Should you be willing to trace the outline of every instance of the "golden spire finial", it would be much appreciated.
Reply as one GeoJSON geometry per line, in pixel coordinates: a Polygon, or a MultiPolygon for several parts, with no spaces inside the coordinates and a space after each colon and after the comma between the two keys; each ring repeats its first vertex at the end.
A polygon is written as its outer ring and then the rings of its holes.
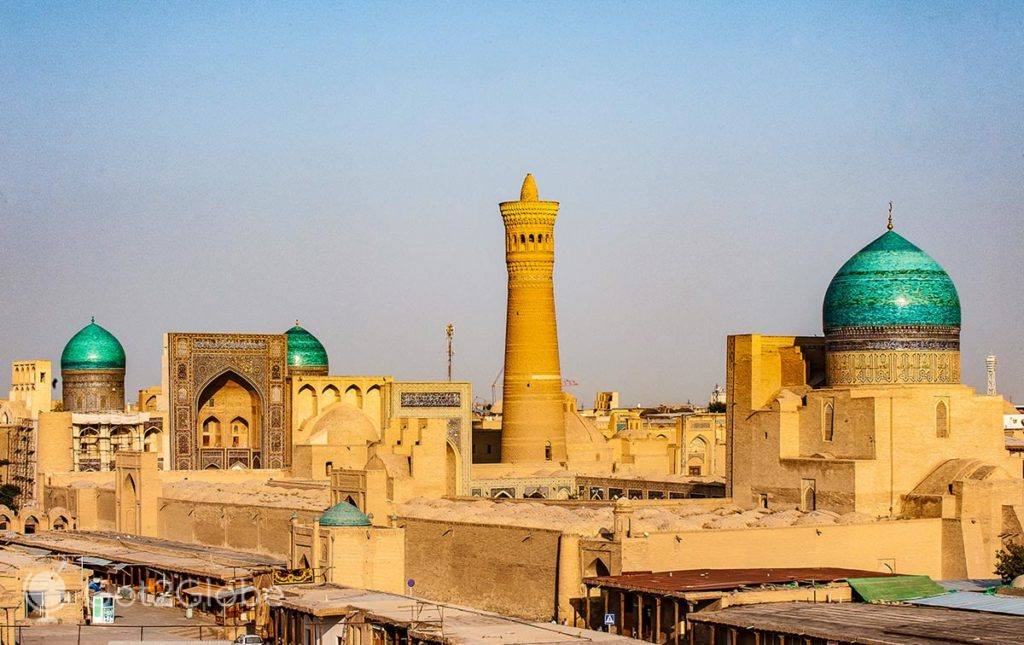
{"type": "Polygon", "coordinates": [[[295,325],[296,327],[300,326],[300,322],[298,318],[296,318],[295,321],[295,325]]]}
{"type": "Polygon", "coordinates": [[[887,230],[892,231],[894,227],[893,222],[893,202],[889,201],[888,215],[887,230]]]}
{"type": "Polygon", "coordinates": [[[535,180],[532,173],[528,173],[525,178],[522,185],[520,197],[520,201],[539,201],[538,191],[535,180]]]}

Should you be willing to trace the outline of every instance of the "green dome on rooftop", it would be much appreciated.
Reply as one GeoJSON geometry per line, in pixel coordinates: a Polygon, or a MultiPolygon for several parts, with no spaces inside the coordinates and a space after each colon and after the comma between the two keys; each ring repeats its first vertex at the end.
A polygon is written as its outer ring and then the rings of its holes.
{"type": "Polygon", "coordinates": [[[328,357],[325,349],[318,339],[299,325],[297,320],[296,325],[285,332],[287,339],[287,361],[289,366],[301,368],[312,367],[327,369],[328,365],[328,357]]]}
{"type": "Polygon", "coordinates": [[[960,303],[955,285],[941,266],[926,253],[894,231],[888,230],[849,259],[832,279],[825,296],[823,307],[823,324],[826,335],[839,328],[879,326],[938,326],[959,328],[961,321],[960,303]]]}
{"type": "Polygon", "coordinates": [[[321,517],[319,522],[321,527],[366,527],[371,526],[371,521],[369,517],[349,502],[343,501],[326,510],[321,517]]]}
{"type": "Polygon", "coordinates": [[[65,346],[61,356],[61,370],[85,370],[124,369],[126,364],[125,354],[122,345],[110,332],[95,323],[94,320],[74,335],[65,346]]]}

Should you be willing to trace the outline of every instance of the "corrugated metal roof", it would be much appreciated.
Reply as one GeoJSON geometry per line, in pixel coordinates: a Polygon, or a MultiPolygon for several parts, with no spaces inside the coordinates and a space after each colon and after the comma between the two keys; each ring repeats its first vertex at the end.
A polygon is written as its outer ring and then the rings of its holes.
{"type": "Polygon", "coordinates": [[[976,592],[952,592],[944,595],[907,601],[911,604],[934,606],[955,609],[1013,615],[1024,616],[1024,597],[1003,596],[976,592]]]}
{"type": "Polygon", "coordinates": [[[971,591],[982,592],[999,586],[1003,583],[998,579],[960,579],[958,580],[938,580],[938,584],[951,591],[971,591]]]}
{"type": "Polygon", "coordinates": [[[635,572],[612,576],[585,578],[584,583],[597,587],[666,594],[711,590],[729,590],[752,586],[804,583],[824,583],[842,580],[852,577],[863,579],[874,576],[893,577],[887,573],[838,568],[757,568],[753,569],[709,569],[681,570],[655,573],[647,572],[635,572]]]}
{"type": "Polygon", "coordinates": [[[865,602],[895,602],[935,596],[947,593],[945,589],[933,581],[927,576],[895,576],[886,578],[850,578],[846,581],[865,602]]]}
{"type": "Polygon", "coordinates": [[[802,636],[842,643],[874,643],[928,645],[946,643],[1006,645],[1010,643],[1024,643],[1024,617],[975,613],[940,607],[919,606],[905,604],[825,603],[789,602],[731,606],[721,610],[693,612],[687,615],[688,622],[730,626],[745,630],[763,630],[778,634],[802,636]]]}

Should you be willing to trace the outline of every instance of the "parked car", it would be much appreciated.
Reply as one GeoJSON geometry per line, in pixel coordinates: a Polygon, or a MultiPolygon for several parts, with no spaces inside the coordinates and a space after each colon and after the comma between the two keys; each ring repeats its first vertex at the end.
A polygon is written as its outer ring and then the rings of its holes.
{"type": "Polygon", "coordinates": [[[260,636],[256,635],[243,635],[238,637],[233,641],[233,645],[264,645],[264,640],[260,636]]]}

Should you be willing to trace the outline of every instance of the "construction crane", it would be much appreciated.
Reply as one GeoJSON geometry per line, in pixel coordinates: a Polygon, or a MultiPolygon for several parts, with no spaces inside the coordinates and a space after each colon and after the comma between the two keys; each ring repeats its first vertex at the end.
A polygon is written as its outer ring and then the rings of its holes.
{"type": "Polygon", "coordinates": [[[496,400],[496,391],[498,382],[501,378],[503,373],[503,366],[499,370],[495,378],[492,382],[491,387],[491,392],[492,396],[491,398],[491,402],[492,408],[496,400]]]}

